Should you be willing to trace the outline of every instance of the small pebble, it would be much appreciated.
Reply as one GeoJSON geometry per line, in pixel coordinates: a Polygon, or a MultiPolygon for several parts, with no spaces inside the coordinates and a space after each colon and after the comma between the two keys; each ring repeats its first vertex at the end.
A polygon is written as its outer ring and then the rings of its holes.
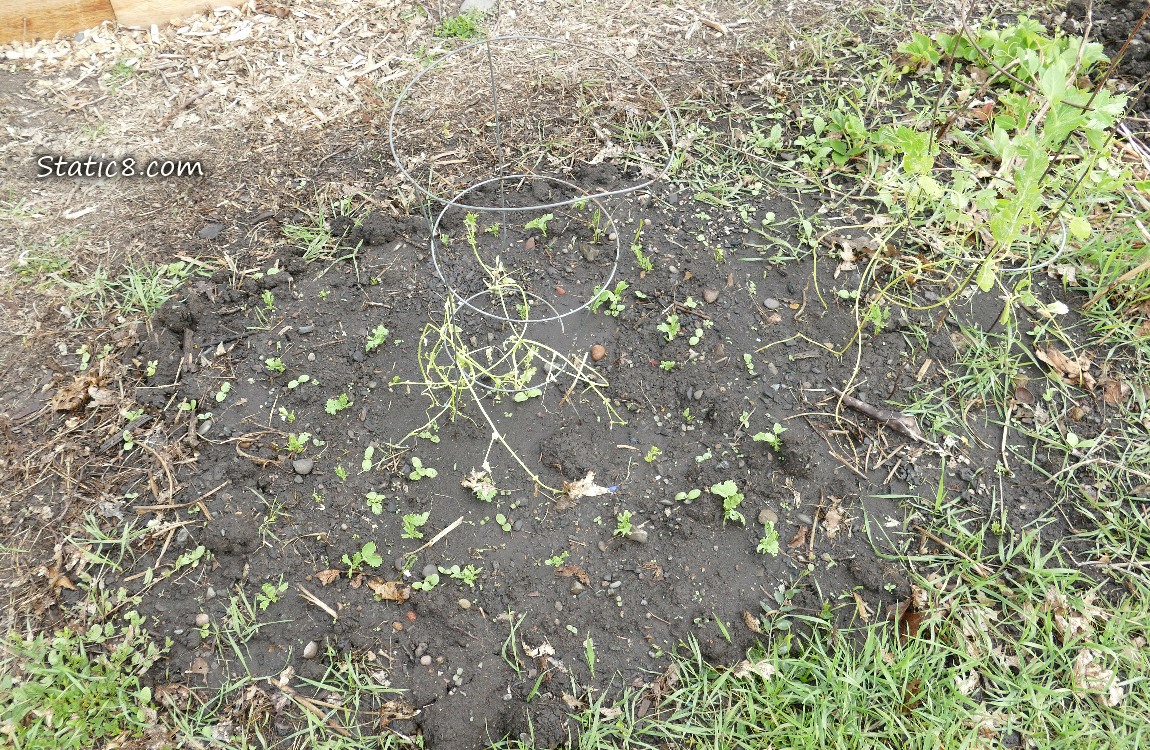
{"type": "Polygon", "coordinates": [[[597,344],[591,347],[590,354],[591,359],[596,362],[601,361],[606,355],[606,350],[604,346],[597,344]]]}
{"type": "Polygon", "coordinates": [[[422,655],[419,660],[421,665],[426,667],[431,665],[433,661],[432,657],[429,655],[422,655]]]}
{"type": "Polygon", "coordinates": [[[720,292],[716,289],[706,288],[703,292],[704,301],[708,304],[712,304],[716,302],[720,296],[720,292]]]}
{"type": "Polygon", "coordinates": [[[315,641],[311,641],[305,645],[303,652],[303,658],[308,659],[314,659],[318,653],[319,644],[315,641]]]}
{"type": "Polygon", "coordinates": [[[397,572],[401,572],[405,570],[406,564],[406,559],[403,557],[397,557],[394,561],[393,565],[397,572]]]}
{"type": "Polygon", "coordinates": [[[635,529],[629,534],[628,538],[632,541],[642,544],[646,543],[648,540],[648,532],[644,529],[635,529]]]}
{"type": "Polygon", "coordinates": [[[465,610],[469,610],[471,608],[472,604],[469,599],[463,598],[458,601],[458,605],[461,609],[465,610]]]}
{"type": "Polygon", "coordinates": [[[764,305],[767,309],[771,310],[775,310],[779,308],[781,304],[777,299],[773,298],[766,298],[764,301],[764,305]]]}
{"type": "Polygon", "coordinates": [[[212,428],[214,424],[212,420],[209,419],[202,422],[197,428],[197,432],[201,437],[206,435],[212,428]]]}
{"type": "Polygon", "coordinates": [[[585,591],[585,586],[579,582],[575,580],[571,585],[569,590],[572,595],[579,595],[585,591]]]}
{"type": "Polygon", "coordinates": [[[314,461],[309,458],[301,458],[293,461],[292,464],[293,470],[299,475],[303,476],[311,473],[314,467],[314,461]]]}
{"type": "Polygon", "coordinates": [[[558,612],[562,612],[563,611],[563,607],[562,603],[558,601],[554,603],[555,610],[558,612]]]}
{"type": "Polygon", "coordinates": [[[195,617],[194,623],[198,627],[202,627],[206,625],[210,622],[209,616],[205,613],[198,613],[195,617]]]}
{"type": "Polygon", "coordinates": [[[622,583],[621,581],[613,581],[608,585],[609,590],[615,590],[621,587],[622,583]]]}
{"type": "Polygon", "coordinates": [[[536,245],[535,238],[530,236],[524,243],[524,249],[528,251],[535,249],[536,245]]]}
{"type": "Polygon", "coordinates": [[[205,599],[209,600],[214,599],[217,594],[216,593],[215,588],[209,585],[205,594],[205,599]]]}
{"type": "Polygon", "coordinates": [[[425,579],[437,574],[438,572],[437,566],[435,564],[429,563],[422,568],[422,574],[425,579]]]}
{"type": "Polygon", "coordinates": [[[758,520],[759,524],[766,525],[767,523],[774,524],[778,523],[778,516],[773,510],[765,508],[758,513],[758,520]]]}

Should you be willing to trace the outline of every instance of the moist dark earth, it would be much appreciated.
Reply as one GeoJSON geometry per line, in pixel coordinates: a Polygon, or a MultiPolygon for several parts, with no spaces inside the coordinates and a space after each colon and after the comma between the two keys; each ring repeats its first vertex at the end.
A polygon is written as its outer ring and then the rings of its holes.
{"type": "MultiPolygon", "coordinates": [[[[1100,0],[1090,3],[1079,0],[1071,0],[1067,6],[1067,12],[1078,24],[1075,32],[1080,34],[1090,5],[1092,24],[1091,39],[1102,43],[1107,54],[1113,59],[1130,38],[1131,42],[1119,64],[1116,72],[1130,80],[1139,96],[1130,101],[1130,112],[1141,118],[1150,118],[1150,94],[1143,85],[1150,79],[1150,24],[1143,24],[1136,35],[1131,39],[1131,35],[1147,7],[1143,0],[1100,0]]],[[[1150,123],[1144,120],[1136,123],[1132,130],[1143,134],[1150,133],[1150,123]]]]}
{"type": "MultiPolygon", "coordinates": [[[[971,403],[970,431],[939,413],[928,392],[949,382],[962,325],[992,328],[1002,303],[976,295],[949,309],[899,310],[858,332],[853,301],[835,292],[858,287],[858,271],[785,260],[796,204],[817,211],[816,199],[766,193],[746,223],[733,212],[702,205],[673,183],[606,203],[623,245],[614,279],[629,283],[618,316],[584,310],[557,321],[518,326],[465,314],[458,317],[460,341],[477,352],[504,351],[515,330],[594,370],[576,383],[571,363],[522,402],[479,379],[449,410],[452,393],[426,387],[417,352],[451,296],[431,261],[427,218],[376,213],[357,223],[334,221],[345,260],[308,263],[287,244],[247,260],[246,273],[219,272],[186,285],[155,317],[134,359],[148,374],[134,398],[153,419],[134,439],[172,457],[180,508],[153,510],[155,490],[134,486],[141,518],[184,524],[123,571],[126,580],[204,547],[199,562],[153,584],[139,609],[159,638],[172,638],[171,650],[150,675],[157,686],[217,687],[238,674],[287,680],[300,690],[349,657],[394,691],[382,715],[365,705],[363,731],[421,735],[429,748],[473,748],[506,736],[531,736],[540,747],[559,746],[578,730],[567,716],[590,695],[651,686],[668,665],[667,653],[696,638],[703,656],[719,665],[738,662],[757,641],[784,636],[798,614],[857,624],[881,618],[910,592],[905,573],[878,555],[896,544],[927,550],[933,544],[915,530],[932,511],[983,520],[1003,513],[1015,529],[1033,524],[1053,502],[1040,474],[1015,457],[1032,455],[1028,440],[1012,432],[1006,510],[992,500],[1002,428],[971,403]],[[917,415],[928,441],[911,439],[837,403],[836,387],[867,403],[917,415]],[[558,489],[589,476],[608,493],[571,500],[539,487],[493,435],[484,412],[539,483],[558,489]],[[745,496],[738,519],[725,520],[721,499],[708,489],[729,479],[745,496]],[[488,503],[460,483],[487,460],[497,495],[488,503]],[[767,519],[780,535],[778,556],[756,552],[767,519]],[[369,541],[382,559],[349,572],[348,560],[369,541]],[[428,514],[421,538],[403,538],[404,514],[428,514]],[[643,272],[629,246],[637,229],[654,270],[643,272]],[[683,329],[670,340],[656,327],[674,311],[683,329]],[[479,568],[473,588],[439,570],[479,568]],[[778,450],[751,437],[784,426],[778,450]],[[368,352],[366,342],[380,324],[389,329],[386,342],[368,352]],[[631,512],[631,534],[616,535],[617,513],[631,512]],[[440,580],[429,592],[409,588],[433,572],[440,580]],[[307,432],[313,440],[292,453],[288,436],[307,432]],[[349,406],[329,414],[327,401],[343,394],[349,406]],[[438,473],[413,480],[417,460],[438,473]],[[607,353],[598,363],[586,356],[596,344],[607,353]],[[430,547],[416,551],[448,526],[452,530],[430,547]]],[[[540,309],[579,307],[605,272],[590,244],[613,254],[614,242],[558,221],[544,234],[503,216],[503,242],[480,247],[523,271],[540,309]],[[524,254],[529,239],[535,241],[536,273],[524,254]]],[[[454,223],[447,241],[462,265],[464,228],[454,223]]],[[[272,723],[281,736],[291,735],[299,721],[286,713],[272,723]]],[[[288,212],[251,219],[283,225],[304,219],[288,212]]],[[[1087,435],[1098,413],[1085,403],[1087,435]]]]}

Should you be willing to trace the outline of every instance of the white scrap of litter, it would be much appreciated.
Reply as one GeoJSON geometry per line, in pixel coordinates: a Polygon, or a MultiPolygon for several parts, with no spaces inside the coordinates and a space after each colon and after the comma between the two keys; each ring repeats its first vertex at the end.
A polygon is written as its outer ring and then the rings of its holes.
{"type": "Polygon", "coordinates": [[[565,483],[565,492],[570,499],[575,500],[584,497],[593,497],[611,493],[612,489],[595,484],[594,479],[594,472],[589,471],[585,478],[571,483],[565,483]]]}

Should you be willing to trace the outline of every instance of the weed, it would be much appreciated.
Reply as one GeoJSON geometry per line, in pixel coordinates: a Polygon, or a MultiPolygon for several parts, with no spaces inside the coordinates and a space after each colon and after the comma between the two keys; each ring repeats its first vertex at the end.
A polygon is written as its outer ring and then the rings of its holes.
{"type": "Polygon", "coordinates": [[[653,463],[662,453],[661,449],[656,446],[651,446],[644,457],[644,461],[648,463],[653,463]]]}
{"type": "Polygon", "coordinates": [[[678,492],[674,497],[674,500],[688,503],[692,502],[700,497],[702,493],[701,489],[694,488],[692,489],[678,492]]]}
{"type": "Polygon", "coordinates": [[[280,357],[269,357],[264,360],[265,369],[271,373],[280,374],[284,373],[286,370],[286,365],[280,357]]]}
{"type": "Polygon", "coordinates": [[[424,478],[432,478],[436,477],[438,473],[436,469],[429,467],[425,467],[419,458],[413,456],[411,460],[412,466],[412,470],[409,474],[409,479],[413,481],[417,481],[424,478]]]}
{"type": "Polygon", "coordinates": [[[627,537],[633,532],[632,519],[633,513],[628,510],[624,510],[616,514],[616,525],[613,536],[627,537]]]}
{"type": "Polygon", "coordinates": [[[440,581],[440,577],[438,573],[432,573],[424,578],[420,581],[413,582],[411,587],[415,590],[420,590],[426,592],[430,591],[436,587],[440,581]]]}
{"type": "Polygon", "coordinates": [[[368,491],[366,494],[366,499],[372,513],[379,516],[383,510],[383,504],[386,497],[374,491],[368,491]]]}
{"type": "Polygon", "coordinates": [[[595,675],[596,653],[594,643],[589,634],[585,639],[583,644],[585,656],[591,678],[594,679],[595,675]]]}
{"type": "Polygon", "coordinates": [[[325,406],[325,411],[329,414],[334,416],[351,407],[353,403],[345,391],[337,397],[327,399],[325,406]]]}
{"type": "Polygon", "coordinates": [[[264,309],[267,311],[273,311],[275,308],[275,294],[269,289],[265,289],[261,294],[261,299],[264,305],[264,309]]]}
{"type": "Polygon", "coordinates": [[[513,523],[502,513],[497,513],[495,517],[496,522],[504,532],[509,533],[513,530],[513,523]]]}
{"type": "Polygon", "coordinates": [[[282,574],[277,584],[268,582],[262,583],[260,593],[255,595],[254,600],[257,608],[261,611],[266,611],[270,605],[277,603],[280,597],[288,588],[288,583],[283,580],[282,574]]]}
{"type": "Polygon", "coordinates": [[[545,565],[558,568],[565,563],[570,554],[568,550],[563,550],[562,552],[551,557],[544,561],[545,565]]]}
{"type": "Polygon", "coordinates": [[[672,341],[677,336],[681,329],[680,318],[678,314],[672,313],[666,317],[664,321],[659,323],[656,327],[659,331],[663,333],[667,342],[672,341]]]}
{"type": "Polygon", "coordinates": [[[527,230],[537,229],[542,233],[543,237],[547,237],[547,224],[554,218],[554,214],[548,213],[530,221],[523,226],[527,230]]]}
{"type": "Polygon", "coordinates": [[[431,512],[426,512],[422,513],[411,513],[403,515],[402,519],[403,525],[403,529],[401,533],[401,537],[407,539],[423,539],[423,534],[420,530],[428,521],[431,512]]]}
{"type": "Polygon", "coordinates": [[[447,38],[472,39],[482,35],[482,30],[480,24],[484,15],[479,12],[468,12],[456,16],[444,18],[433,34],[438,37],[447,38]]]}
{"type": "Polygon", "coordinates": [[[593,296],[590,308],[593,313],[598,312],[601,306],[606,305],[605,314],[612,317],[617,317],[626,307],[622,302],[622,294],[630,286],[624,281],[619,281],[613,290],[603,288],[596,286],[593,291],[593,296]]]}
{"type": "Polygon", "coordinates": [[[311,434],[306,432],[299,433],[289,433],[286,449],[291,455],[298,455],[303,453],[306,449],[308,443],[311,438],[311,434]]]}
{"type": "Polygon", "coordinates": [[[765,442],[770,448],[776,452],[781,451],[783,443],[781,436],[786,429],[776,422],[773,425],[770,431],[761,431],[752,436],[752,440],[756,442],[765,442]]]}
{"type": "Polygon", "coordinates": [[[645,272],[652,272],[654,268],[653,262],[649,256],[644,253],[640,239],[642,227],[640,226],[631,245],[631,250],[636,260],[638,267],[645,272]]]}
{"type": "Polygon", "coordinates": [[[756,552],[773,556],[777,556],[780,550],[779,541],[779,535],[777,529],[771,521],[767,520],[764,524],[764,529],[763,534],[758,543],[756,548],[756,552]]]}
{"type": "Polygon", "coordinates": [[[664,360],[659,362],[659,367],[666,372],[671,372],[677,363],[673,360],[664,360]]]}
{"type": "Polygon", "coordinates": [[[352,577],[361,570],[365,564],[373,568],[377,568],[382,564],[383,560],[381,556],[377,553],[377,544],[373,541],[366,541],[363,546],[350,557],[346,553],[342,557],[342,563],[348,567],[347,571],[349,578],[352,577]]]}
{"type": "Polygon", "coordinates": [[[453,565],[447,568],[442,567],[438,567],[439,572],[459,581],[473,590],[477,581],[483,569],[470,564],[462,568],[458,565],[453,565]]]}
{"type": "Polygon", "coordinates": [[[724,524],[728,521],[737,522],[745,526],[747,520],[737,509],[744,500],[744,495],[739,491],[735,482],[731,480],[726,480],[711,486],[710,492],[720,497],[723,502],[723,514],[724,524]]]}
{"type": "Polygon", "coordinates": [[[382,324],[375,327],[372,331],[365,344],[365,350],[368,354],[385,343],[389,335],[389,330],[382,324]]]}

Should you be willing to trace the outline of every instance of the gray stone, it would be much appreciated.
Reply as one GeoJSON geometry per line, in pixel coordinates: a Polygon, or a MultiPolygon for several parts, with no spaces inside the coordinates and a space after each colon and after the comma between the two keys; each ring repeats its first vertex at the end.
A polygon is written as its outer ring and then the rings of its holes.
{"type": "Polygon", "coordinates": [[[645,544],[648,540],[648,532],[644,529],[635,529],[627,536],[630,540],[640,544],[645,544]]]}
{"type": "Polygon", "coordinates": [[[497,4],[497,0],[463,0],[459,12],[460,14],[469,13],[485,13],[493,11],[497,4]]]}
{"type": "Polygon", "coordinates": [[[437,575],[438,571],[436,564],[429,563],[422,568],[422,574],[424,579],[428,578],[433,575],[437,575]]]}
{"type": "Polygon", "coordinates": [[[308,659],[314,659],[318,653],[319,647],[318,643],[315,641],[309,641],[303,649],[303,658],[308,659]]]}
{"type": "Polygon", "coordinates": [[[223,223],[210,223],[205,225],[198,231],[197,235],[200,239],[209,240],[214,240],[220,235],[225,227],[223,223]]]}
{"type": "Polygon", "coordinates": [[[772,298],[766,298],[764,301],[764,305],[767,309],[771,310],[775,310],[779,308],[781,304],[778,299],[772,298]]]}
{"type": "Polygon", "coordinates": [[[314,467],[314,461],[309,458],[301,458],[293,461],[292,464],[293,470],[298,474],[302,476],[310,474],[314,467]]]}
{"type": "Polygon", "coordinates": [[[772,525],[778,523],[778,516],[774,511],[768,508],[763,508],[758,515],[758,524],[766,525],[768,522],[772,525]]]}

